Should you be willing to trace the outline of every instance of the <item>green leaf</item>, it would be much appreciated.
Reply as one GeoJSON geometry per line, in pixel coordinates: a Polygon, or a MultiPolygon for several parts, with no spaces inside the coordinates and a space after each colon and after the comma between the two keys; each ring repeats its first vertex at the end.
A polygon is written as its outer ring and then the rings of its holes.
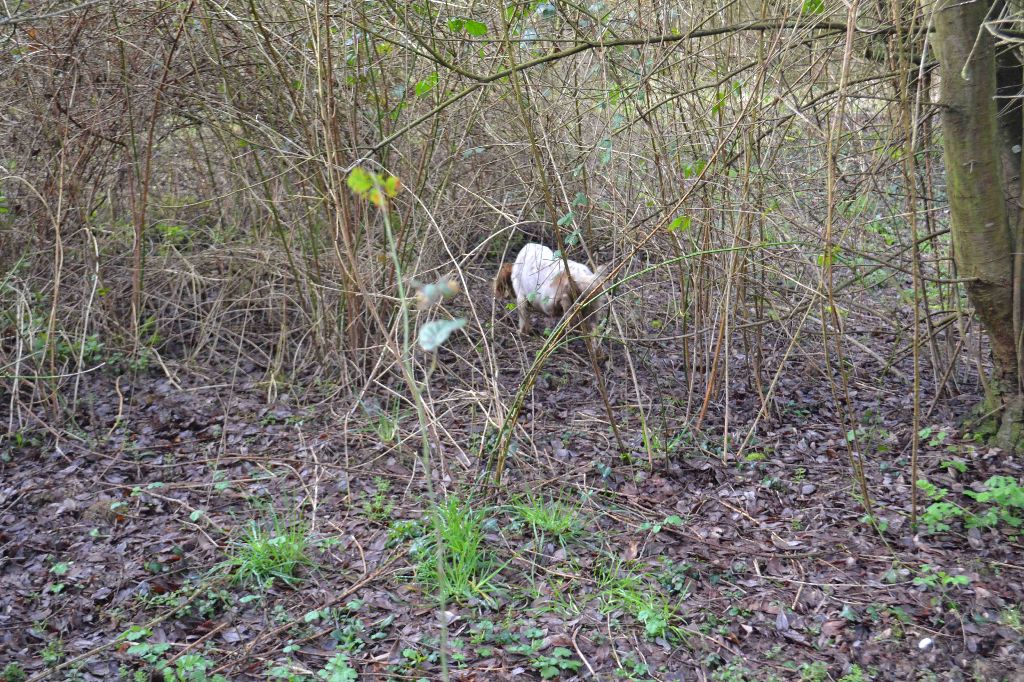
{"type": "Polygon", "coordinates": [[[468,34],[475,37],[480,37],[486,35],[488,31],[488,27],[483,23],[478,21],[467,19],[465,22],[465,29],[468,34]]]}
{"type": "Polygon", "coordinates": [[[570,211],[558,219],[557,225],[563,227],[573,222],[574,217],[574,213],[571,209],[570,211]]]}
{"type": "Polygon", "coordinates": [[[191,512],[189,516],[190,521],[195,522],[199,520],[204,514],[204,510],[198,509],[191,512]]]}
{"type": "Polygon", "coordinates": [[[674,232],[678,231],[683,232],[687,231],[690,227],[692,222],[692,218],[688,216],[679,216],[673,220],[668,227],[668,232],[674,232]]]}
{"type": "Polygon", "coordinates": [[[389,174],[384,183],[384,190],[389,198],[393,198],[397,195],[399,190],[400,190],[401,184],[398,178],[389,174]]]}
{"type": "Polygon", "coordinates": [[[453,18],[448,21],[448,25],[449,29],[453,32],[458,33],[462,31],[465,25],[465,20],[460,18],[453,18]]]}
{"type": "Polygon", "coordinates": [[[572,206],[588,206],[590,202],[586,194],[582,192],[577,192],[577,193],[572,201],[572,206]]]}
{"type": "Polygon", "coordinates": [[[416,83],[415,88],[415,92],[417,96],[422,97],[431,91],[438,84],[438,73],[435,71],[425,78],[416,83]]]}
{"type": "Polygon", "coordinates": [[[726,94],[720,90],[716,93],[715,98],[715,102],[712,107],[711,111],[716,114],[721,111],[726,99],[726,94]]]}
{"type": "Polygon", "coordinates": [[[450,320],[436,320],[423,325],[420,330],[419,337],[419,344],[422,349],[429,352],[435,351],[447,340],[451,333],[465,326],[466,322],[465,318],[459,318],[450,320]]]}
{"type": "Polygon", "coordinates": [[[706,162],[702,161],[698,161],[685,165],[683,168],[683,174],[684,178],[692,177],[700,174],[706,166],[706,162]]]}
{"type": "Polygon", "coordinates": [[[802,14],[821,14],[824,12],[825,6],[824,0],[804,0],[801,10],[802,14]]]}
{"type": "Polygon", "coordinates": [[[73,562],[60,562],[55,564],[51,567],[50,572],[58,576],[62,576],[66,574],[69,570],[73,562]]]}
{"type": "Polygon", "coordinates": [[[362,196],[373,187],[373,179],[369,172],[361,167],[357,167],[352,169],[349,174],[347,180],[348,187],[356,194],[362,196]]]}

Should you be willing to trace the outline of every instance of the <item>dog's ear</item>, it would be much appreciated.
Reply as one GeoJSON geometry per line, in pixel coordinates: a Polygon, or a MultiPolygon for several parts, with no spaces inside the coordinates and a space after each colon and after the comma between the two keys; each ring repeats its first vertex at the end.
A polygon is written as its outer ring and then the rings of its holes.
{"type": "Polygon", "coordinates": [[[501,265],[497,275],[493,283],[493,291],[496,296],[500,298],[511,298],[515,296],[512,280],[512,276],[513,268],[512,264],[505,263],[501,265]]]}

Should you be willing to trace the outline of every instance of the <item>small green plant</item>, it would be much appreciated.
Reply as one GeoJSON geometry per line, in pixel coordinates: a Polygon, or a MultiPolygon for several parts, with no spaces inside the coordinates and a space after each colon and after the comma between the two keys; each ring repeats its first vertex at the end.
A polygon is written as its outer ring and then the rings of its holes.
{"type": "Polygon", "coordinates": [[[845,675],[840,678],[838,682],[867,682],[875,677],[873,676],[870,670],[866,673],[858,664],[853,664],[845,675]]]}
{"type": "Polygon", "coordinates": [[[917,481],[918,488],[931,502],[921,516],[921,522],[928,532],[934,533],[950,530],[952,521],[960,518],[966,528],[984,527],[989,528],[1008,527],[1014,536],[1024,524],[1024,488],[1013,478],[1006,476],[991,476],[983,485],[984,490],[965,490],[964,495],[985,506],[973,511],[945,499],[950,492],[946,489],[935,485],[924,479],[917,481]]]}
{"type": "Polygon", "coordinates": [[[926,589],[938,587],[945,588],[966,586],[970,584],[970,578],[965,575],[951,575],[928,564],[923,564],[920,569],[920,574],[913,579],[913,584],[922,587],[926,589]]]}
{"type": "Polygon", "coordinates": [[[618,610],[626,611],[644,625],[645,635],[650,639],[667,636],[682,638],[683,631],[672,623],[676,614],[676,610],[654,585],[648,584],[641,575],[634,573],[621,561],[614,559],[596,568],[595,575],[597,579],[602,613],[608,613],[618,610]]]}
{"type": "Polygon", "coordinates": [[[1024,617],[1022,617],[1022,612],[1020,606],[1012,606],[1006,608],[1000,613],[999,622],[1003,625],[1011,629],[1021,635],[1024,635],[1024,617]]]}
{"type": "Polygon", "coordinates": [[[371,426],[381,442],[388,444],[395,442],[398,438],[401,413],[399,403],[395,402],[391,410],[381,410],[371,417],[371,426]]]}
{"type": "Polygon", "coordinates": [[[392,676],[387,679],[414,679],[418,680],[426,678],[419,674],[421,667],[424,663],[432,662],[437,659],[436,654],[432,655],[424,653],[415,648],[407,647],[401,651],[401,659],[396,663],[389,666],[389,671],[392,676]]]}
{"type": "Polygon", "coordinates": [[[551,536],[563,542],[581,531],[580,506],[567,504],[557,500],[546,500],[540,496],[528,494],[511,506],[522,521],[529,525],[536,536],[551,536]]]}
{"type": "MultiPolygon", "coordinates": [[[[50,573],[59,578],[64,577],[69,571],[74,562],[56,562],[50,569],[50,573]]],[[[66,586],[64,582],[54,582],[49,585],[48,588],[53,594],[58,594],[63,591],[66,586]]]]}
{"type": "Polygon", "coordinates": [[[628,654],[620,658],[619,667],[615,670],[614,674],[617,679],[622,679],[631,682],[639,682],[647,680],[650,673],[650,669],[648,665],[631,654],[628,654]]]}
{"type": "Polygon", "coordinates": [[[161,671],[165,682],[228,682],[227,678],[219,674],[209,675],[208,671],[214,667],[214,662],[204,656],[197,654],[186,654],[177,659],[172,666],[164,666],[161,671]]]}
{"type": "Polygon", "coordinates": [[[920,517],[920,521],[929,533],[935,533],[950,530],[950,520],[961,517],[967,512],[961,507],[953,503],[943,500],[948,494],[948,490],[937,486],[924,479],[919,479],[917,483],[918,488],[931,503],[920,517]]]}
{"type": "Polygon", "coordinates": [[[581,668],[582,663],[573,654],[570,650],[564,647],[557,647],[547,655],[538,655],[531,659],[530,663],[542,678],[546,680],[557,678],[565,671],[575,672],[581,668]]]}
{"type": "Polygon", "coordinates": [[[381,476],[374,477],[375,490],[374,494],[366,499],[363,504],[364,510],[369,518],[380,523],[390,523],[394,507],[388,498],[387,495],[391,488],[391,482],[381,476]]]}
{"type": "Polygon", "coordinates": [[[642,426],[642,439],[645,450],[662,453],[667,456],[671,455],[688,442],[692,436],[686,430],[670,436],[664,425],[661,429],[656,429],[645,423],[642,426]]]}
{"type": "Polygon", "coordinates": [[[710,679],[716,682],[752,682],[755,678],[752,673],[741,661],[733,660],[715,669],[712,673],[710,679]]]}
{"type": "Polygon", "coordinates": [[[689,596],[692,583],[698,576],[694,567],[687,562],[675,563],[665,560],[663,567],[657,578],[661,586],[671,595],[681,600],[685,600],[689,596]]]}
{"type": "Polygon", "coordinates": [[[119,640],[131,643],[126,653],[130,656],[135,656],[150,664],[155,664],[170,647],[168,642],[150,643],[146,641],[152,634],[151,630],[133,624],[130,628],[118,636],[119,640]]]}
{"type": "Polygon", "coordinates": [[[683,519],[678,515],[670,515],[661,520],[653,522],[646,521],[639,525],[638,531],[649,531],[653,534],[660,533],[663,528],[669,526],[683,526],[683,519]]]}
{"type": "Polygon", "coordinates": [[[0,679],[3,682],[24,682],[27,678],[27,674],[23,668],[18,664],[13,662],[5,665],[2,671],[0,671],[0,679]]]}
{"type": "Polygon", "coordinates": [[[281,680],[285,682],[310,682],[311,678],[307,675],[297,671],[297,667],[294,661],[290,661],[287,665],[278,665],[271,667],[266,670],[266,678],[273,680],[281,680]]]}
{"type": "Polygon", "coordinates": [[[990,505],[989,508],[975,517],[978,524],[987,527],[995,527],[1001,523],[1018,530],[1024,523],[1024,488],[1014,479],[1008,476],[993,476],[984,483],[986,490],[980,491],[967,490],[964,494],[983,505],[990,505]]]}
{"type": "MultiPolygon", "coordinates": [[[[169,642],[147,642],[152,633],[150,629],[133,625],[119,636],[118,640],[131,643],[126,652],[130,656],[138,658],[152,668],[159,670],[165,682],[228,682],[227,678],[218,674],[210,675],[209,670],[214,667],[214,662],[201,654],[188,654],[180,656],[171,665],[164,661],[163,657],[171,646],[169,642]]],[[[150,673],[139,670],[132,673],[133,680],[150,680],[150,673]]]]}
{"type": "Polygon", "coordinates": [[[358,675],[355,669],[350,666],[347,656],[342,654],[338,654],[329,660],[323,669],[317,672],[317,678],[326,682],[354,682],[358,679],[358,675]]]}
{"type": "Polygon", "coordinates": [[[921,440],[926,442],[929,447],[939,447],[944,444],[949,435],[947,431],[939,427],[931,426],[927,426],[919,430],[918,435],[921,440]]]}
{"type": "Polygon", "coordinates": [[[503,566],[495,567],[494,562],[484,543],[484,512],[473,509],[469,502],[455,497],[451,497],[432,511],[431,517],[437,532],[422,536],[412,543],[410,551],[416,564],[416,578],[431,591],[446,599],[461,602],[477,598],[490,603],[494,586],[492,582],[503,566]],[[436,537],[442,542],[443,567],[439,570],[437,561],[439,552],[436,537]]]}
{"type": "Polygon", "coordinates": [[[816,661],[812,663],[804,663],[799,667],[800,679],[801,682],[826,682],[829,678],[827,665],[821,661],[816,661]]]}
{"type": "Polygon", "coordinates": [[[64,644],[61,638],[56,638],[49,641],[40,653],[42,661],[48,666],[53,666],[59,663],[64,658],[64,644]]]}
{"type": "Polygon", "coordinates": [[[889,524],[885,518],[876,515],[866,514],[860,518],[860,522],[866,525],[874,527],[880,532],[884,533],[888,530],[889,524]]]}
{"type": "Polygon", "coordinates": [[[307,553],[309,541],[306,528],[298,523],[285,523],[273,514],[270,528],[265,528],[254,521],[250,522],[243,538],[235,543],[232,554],[225,563],[232,572],[232,579],[237,583],[250,583],[265,589],[276,578],[293,587],[298,581],[296,572],[299,567],[311,563],[307,553]]]}
{"type": "Polygon", "coordinates": [[[421,521],[414,519],[407,520],[396,520],[392,521],[388,529],[387,538],[387,547],[393,547],[403,543],[420,537],[424,534],[425,530],[421,521]]]}

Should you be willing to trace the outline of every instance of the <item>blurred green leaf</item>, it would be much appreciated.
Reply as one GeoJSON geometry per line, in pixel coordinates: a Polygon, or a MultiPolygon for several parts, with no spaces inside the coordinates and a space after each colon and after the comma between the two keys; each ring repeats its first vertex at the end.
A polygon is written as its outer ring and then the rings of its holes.
{"type": "Polygon", "coordinates": [[[348,187],[355,193],[361,196],[370,190],[373,186],[373,180],[369,172],[361,167],[357,167],[352,169],[349,174],[347,180],[348,187]]]}
{"type": "Polygon", "coordinates": [[[436,320],[423,325],[420,330],[419,337],[419,344],[422,349],[429,352],[437,350],[448,338],[453,332],[465,326],[466,322],[465,318],[459,318],[450,320],[436,320]]]}
{"type": "Polygon", "coordinates": [[[482,22],[467,19],[465,22],[465,29],[468,34],[475,37],[480,37],[486,35],[488,31],[488,27],[482,22]]]}

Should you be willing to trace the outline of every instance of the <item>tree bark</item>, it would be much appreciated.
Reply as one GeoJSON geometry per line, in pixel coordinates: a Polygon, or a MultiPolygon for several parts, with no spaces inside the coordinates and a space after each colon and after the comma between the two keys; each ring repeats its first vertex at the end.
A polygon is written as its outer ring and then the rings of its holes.
{"type": "MultiPolygon", "coordinates": [[[[989,337],[994,367],[988,391],[989,406],[1003,408],[997,443],[1005,448],[1022,449],[1022,403],[1019,380],[1015,324],[1018,301],[1014,294],[1014,255],[1017,244],[1020,185],[1019,149],[1013,151],[1011,141],[1020,139],[1020,131],[1009,130],[1014,124],[1000,126],[996,96],[1000,84],[1004,89],[1019,81],[1018,75],[1003,71],[998,79],[994,37],[982,26],[992,6],[991,0],[970,0],[963,2],[938,2],[934,10],[935,42],[942,73],[942,123],[954,256],[960,276],[967,280],[966,292],[989,337]]],[[[1007,119],[1019,119],[1012,110],[1007,119]]]]}

